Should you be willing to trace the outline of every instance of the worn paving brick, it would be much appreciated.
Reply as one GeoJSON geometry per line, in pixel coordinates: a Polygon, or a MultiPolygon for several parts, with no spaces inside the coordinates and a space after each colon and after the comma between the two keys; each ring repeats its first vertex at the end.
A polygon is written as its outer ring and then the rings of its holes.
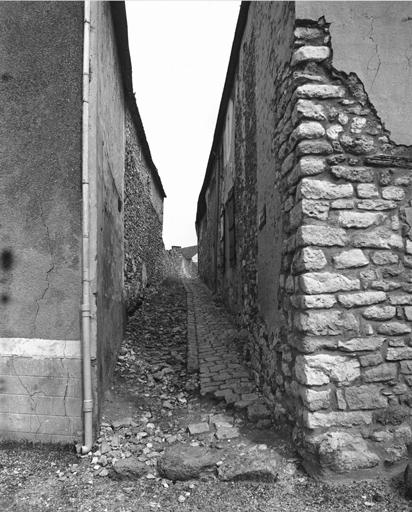
{"type": "Polygon", "coordinates": [[[188,353],[197,355],[197,366],[200,377],[200,393],[204,395],[211,393],[217,398],[224,399],[228,405],[235,402],[237,406],[246,407],[250,405],[260,398],[258,394],[254,393],[256,389],[251,373],[237,353],[236,346],[236,337],[237,329],[230,316],[223,307],[214,305],[212,295],[206,285],[197,278],[183,280],[187,295],[188,313],[188,318],[192,324],[196,339],[188,338],[188,353]],[[241,393],[243,399],[246,395],[247,400],[241,400],[241,393]]]}

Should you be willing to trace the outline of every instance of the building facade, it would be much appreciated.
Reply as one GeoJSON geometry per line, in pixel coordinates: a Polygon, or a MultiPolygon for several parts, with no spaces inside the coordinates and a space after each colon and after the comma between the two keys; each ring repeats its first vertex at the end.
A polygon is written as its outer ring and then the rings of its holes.
{"type": "Polygon", "coordinates": [[[393,474],[406,464],[408,444],[411,440],[412,372],[411,304],[412,260],[411,204],[412,132],[409,120],[412,108],[410,61],[412,54],[412,2],[242,2],[209,161],[198,203],[196,224],[198,236],[200,277],[224,300],[241,325],[251,332],[248,349],[254,375],[275,417],[287,417],[295,424],[294,437],[308,470],[329,478],[393,474]]]}
{"type": "Polygon", "coordinates": [[[91,448],[92,431],[99,427],[103,397],[114,369],[125,326],[126,283],[142,279],[139,269],[129,272],[127,263],[139,246],[140,240],[130,249],[131,212],[134,193],[137,204],[143,203],[152,189],[156,191],[156,216],[153,231],[160,240],[164,192],[151,156],[133,94],[124,2],[0,2],[0,52],[2,60],[0,129],[2,137],[0,192],[1,227],[0,402],[0,438],[5,439],[25,439],[48,442],[78,442],[85,438],[83,452],[91,448]],[[132,184],[141,177],[132,176],[128,162],[133,151],[146,161],[148,188],[139,198],[132,184]],[[129,140],[134,137],[132,150],[129,140]]]}

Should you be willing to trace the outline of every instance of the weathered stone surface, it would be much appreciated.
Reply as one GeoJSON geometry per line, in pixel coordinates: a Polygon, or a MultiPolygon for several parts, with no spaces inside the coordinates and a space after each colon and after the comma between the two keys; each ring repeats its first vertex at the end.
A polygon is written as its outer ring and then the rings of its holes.
{"type": "Polygon", "coordinates": [[[277,481],[279,468],[275,457],[272,452],[254,450],[252,453],[240,454],[233,453],[228,456],[218,470],[218,476],[221,481],[250,481],[268,483],[273,483],[277,481]]]}
{"type": "Polygon", "coordinates": [[[295,126],[299,119],[306,118],[321,121],[326,120],[325,110],[323,105],[314,102],[309,100],[299,99],[296,104],[294,110],[292,114],[292,122],[295,126]]]}
{"type": "Polygon", "coordinates": [[[359,338],[355,338],[348,340],[339,340],[338,345],[339,349],[351,352],[360,351],[370,351],[379,349],[382,345],[386,338],[382,337],[371,336],[369,337],[359,338]]]}
{"type": "Polygon", "coordinates": [[[350,434],[346,432],[331,432],[326,434],[322,434],[312,439],[311,443],[316,446],[315,450],[318,454],[319,459],[319,463],[322,467],[327,468],[333,472],[339,474],[344,474],[349,472],[376,467],[379,463],[379,457],[369,449],[367,442],[361,437],[350,434]]]}
{"type": "Polygon", "coordinates": [[[316,351],[325,349],[330,350],[337,349],[338,341],[337,337],[328,337],[322,336],[318,337],[310,336],[303,336],[289,340],[291,345],[302,353],[309,354],[316,351]]]}
{"type": "Polygon", "coordinates": [[[298,98],[320,98],[324,99],[331,98],[341,98],[345,96],[345,91],[344,87],[338,86],[318,84],[307,84],[300,86],[296,89],[295,94],[298,98]]]}
{"type": "Polygon", "coordinates": [[[303,122],[299,124],[291,134],[289,140],[290,144],[293,146],[299,141],[305,139],[314,139],[323,137],[325,134],[325,130],[321,124],[315,121],[309,122],[303,122]]]}
{"type": "Polygon", "coordinates": [[[302,224],[302,220],[306,215],[306,217],[315,218],[319,220],[327,220],[330,204],[326,201],[315,201],[311,200],[303,199],[291,210],[290,215],[290,225],[291,229],[295,229],[302,224]]]}
{"type": "Polygon", "coordinates": [[[412,361],[401,361],[400,365],[400,369],[401,373],[406,374],[412,374],[412,361]]]}
{"type": "Polygon", "coordinates": [[[160,475],[164,478],[183,481],[192,479],[199,478],[200,474],[206,471],[212,471],[216,469],[216,464],[220,458],[219,454],[208,451],[203,448],[180,445],[176,445],[167,449],[163,455],[157,459],[157,468],[160,475]]]}
{"type": "Polygon", "coordinates": [[[358,200],[357,205],[359,209],[370,210],[374,210],[379,211],[395,209],[397,206],[396,202],[392,201],[380,200],[367,199],[363,200],[358,200]]]}
{"type": "Polygon", "coordinates": [[[371,258],[374,264],[379,265],[387,265],[394,264],[398,263],[399,259],[398,255],[392,252],[388,251],[376,251],[371,254],[371,258]]]}
{"type": "Polygon", "coordinates": [[[268,419],[272,416],[271,415],[270,411],[266,405],[262,403],[254,403],[256,404],[249,405],[247,409],[247,415],[250,422],[256,423],[260,420],[264,419],[268,419]]]}
{"type": "Polygon", "coordinates": [[[315,411],[323,409],[329,409],[330,405],[331,390],[330,389],[318,391],[304,387],[300,387],[299,393],[302,398],[304,404],[309,411],[315,411]]]}
{"type": "Polygon", "coordinates": [[[316,412],[308,412],[304,414],[304,421],[307,428],[313,429],[323,427],[340,426],[345,427],[349,427],[361,425],[369,425],[372,421],[372,413],[369,411],[335,411],[330,413],[316,412]]]}
{"type": "Polygon", "coordinates": [[[382,188],[382,197],[387,200],[391,200],[400,201],[404,200],[405,196],[405,192],[402,188],[394,186],[388,186],[390,187],[386,187],[382,188]]]}
{"type": "Polygon", "coordinates": [[[335,268],[340,269],[360,267],[367,265],[370,262],[361,249],[352,249],[350,250],[344,251],[334,255],[332,259],[334,264],[335,268]]]}
{"type": "Polygon", "coordinates": [[[353,245],[356,247],[367,247],[371,248],[392,249],[403,249],[403,240],[401,236],[389,230],[383,228],[379,228],[374,230],[363,233],[356,234],[353,239],[353,245]]]}
{"type": "Polygon", "coordinates": [[[378,303],[386,300],[386,293],[382,291],[366,291],[352,294],[338,294],[338,300],[341,305],[348,308],[358,306],[364,306],[378,303]]]}
{"type": "Polygon", "coordinates": [[[328,138],[335,141],[338,140],[339,137],[343,130],[342,126],[339,124],[334,124],[332,125],[331,125],[327,128],[326,133],[328,138]]]}
{"type": "Polygon", "coordinates": [[[293,261],[293,268],[295,272],[301,272],[307,270],[319,270],[323,268],[327,263],[327,261],[323,251],[320,249],[308,247],[305,247],[296,255],[293,261]]]}
{"type": "Polygon", "coordinates": [[[348,237],[345,230],[338,228],[334,228],[326,226],[305,225],[300,227],[297,231],[296,236],[296,242],[297,246],[315,245],[318,246],[345,246],[348,242],[348,237]]]}
{"type": "Polygon", "coordinates": [[[352,199],[340,199],[333,201],[330,206],[331,209],[353,209],[354,207],[354,200],[352,199]]]}
{"type": "Polygon", "coordinates": [[[362,367],[375,366],[379,365],[379,364],[383,363],[383,359],[381,354],[379,353],[375,353],[377,354],[370,354],[363,356],[359,357],[359,360],[362,367]]]}
{"type": "Polygon", "coordinates": [[[333,307],[334,304],[336,304],[336,298],[332,295],[323,294],[321,295],[309,295],[291,296],[290,299],[293,306],[297,308],[306,309],[327,309],[333,307]]]}
{"type": "Polygon", "coordinates": [[[356,182],[361,182],[368,183],[373,181],[374,175],[372,170],[367,168],[361,167],[334,166],[333,166],[332,165],[331,170],[332,174],[336,176],[337,178],[341,178],[356,182]]]}
{"type": "Polygon", "coordinates": [[[399,322],[392,322],[390,323],[386,323],[378,326],[377,330],[379,334],[392,335],[398,335],[410,333],[412,330],[410,326],[399,322]]]}
{"type": "Polygon", "coordinates": [[[380,382],[389,381],[395,379],[397,375],[397,371],[396,364],[385,363],[385,364],[380,365],[367,370],[363,374],[363,378],[364,382],[380,382]]]}
{"type": "Polygon", "coordinates": [[[378,213],[365,212],[345,211],[340,211],[338,217],[338,223],[341,227],[348,228],[367,228],[373,225],[377,225],[382,223],[385,219],[385,215],[378,213]]]}
{"type": "Polygon", "coordinates": [[[389,347],[385,358],[389,361],[395,361],[399,360],[412,359],[412,348],[410,347],[389,347]]]}
{"type": "Polygon", "coordinates": [[[141,477],[148,472],[149,467],[143,462],[140,462],[137,458],[132,456],[128,458],[117,460],[113,466],[113,469],[117,478],[122,479],[137,479],[141,477]]]}
{"type": "Polygon", "coordinates": [[[295,371],[296,378],[301,384],[310,385],[322,385],[332,381],[345,386],[360,376],[360,365],[358,361],[347,357],[324,354],[319,354],[315,355],[301,355],[296,358],[295,371]]]}
{"type": "Polygon", "coordinates": [[[303,46],[293,53],[292,58],[291,65],[293,66],[310,61],[320,62],[330,57],[330,51],[329,47],[325,46],[308,46],[303,46]]]}
{"type": "Polygon", "coordinates": [[[345,393],[346,402],[351,410],[368,409],[373,409],[386,407],[388,403],[388,399],[380,394],[381,386],[373,385],[364,385],[362,386],[346,388],[345,393]]]}
{"type": "Polygon", "coordinates": [[[341,137],[340,142],[344,149],[350,152],[358,155],[372,152],[374,149],[374,140],[371,136],[362,135],[355,137],[353,137],[345,134],[341,137]]]}
{"type": "Polygon", "coordinates": [[[401,288],[401,283],[399,283],[392,281],[385,281],[375,280],[370,283],[370,287],[374,289],[385,291],[390,291],[401,288]]]}
{"type": "Polygon", "coordinates": [[[302,140],[298,145],[296,149],[298,156],[307,155],[328,155],[333,153],[333,149],[331,145],[327,141],[321,140],[302,140]]]}
{"type": "Polygon", "coordinates": [[[392,306],[371,306],[365,310],[362,314],[365,318],[372,320],[390,320],[395,316],[396,312],[396,308],[392,306]]]}
{"type": "Polygon", "coordinates": [[[389,302],[393,305],[411,305],[412,303],[412,295],[393,295],[389,297],[389,302]]]}
{"type": "Polygon", "coordinates": [[[385,425],[388,424],[399,425],[408,417],[410,413],[409,408],[404,407],[400,406],[395,406],[391,407],[388,407],[385,409],[376,413],[375,415],[376,421],[385,425]]]}
{"type": "Polygon", "coordinates": [[[112,426],[114,430],[117,430],[124,427],[129,427],[133,421],[133,418],[131,417],[126,417],[116,420],[115,419],[112,423],[112,426]]]}
{"type": "Polygon", "coordinates": [[[210,430],[208,423],[204,422],[200,422],[200,423],[189,424],[187,428],[191,436],[192,435],[200,434],[202,433],[209,432],[210,430]]]}
{"type": "Polygon", "coordinates": [[[339,291],[348,291],[360,289],[360,283],[359,279],[351,279],[343,275],[327,272],[313,272],[300,275],[300,284],[304,292],[308,294],[312,294],[333,293],[339,291]]]}
{"type": "Polygon", "coordinates": [[[353,186],[350,184],[336,185],[325,181],[307,178],[303,178],[298,189],[298,197],[303,197],[307,199],[335,199],[339,198],[352,197],[353,193],[353,186]]]}
{"type": "Polygon", "coordinates": [[[404,306],[404,311],[406,320],[410,321],[411,323],[412,319],[412,307],[410,306],[406,306],[405,308],[404,306]]]}
{"type": "Polygon", "coordinates": [[[357,186],[357,194],[359,198],[368,199],[376,198],[380,197],[378,187],[374,184],[361,184],[357,186]]]}
{"type": "Polygon", "coordinates": [[[355,316],[351,313],[333,310],[328,311],[308,311],[304,313],[297,314],[295,317],[295,325],[300,331],[317,336],[322,335],[328,336],[342,334],[343,332],[357,334],[359,331],[359,325],[355,316]]]}
{"type": "Polygon", "coordinates": [[[220,440],[230,439],[239,437],[240,435],[239,429],[236,427],[234,427],[218,426],[215,434],[216,438],[220,440]]]}

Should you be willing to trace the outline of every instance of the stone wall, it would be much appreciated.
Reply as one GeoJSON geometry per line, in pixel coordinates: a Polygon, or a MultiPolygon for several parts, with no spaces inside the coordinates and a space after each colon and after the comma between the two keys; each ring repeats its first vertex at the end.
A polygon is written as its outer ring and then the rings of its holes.
{"type": "MultiPolygon", "coordinates": [[[[333,64],[333,46],[327,18],[296,19],[294,2],[270,3],[252,3],[239,47],[236,76],[233,89],[235,109],[235,146],[234,177],[226,168],[219,178],[217,162],[209,169],[199,204],[205,199],[208,207],[198,223],[200,276],[218,291],[241,325],[250,331],[248,350],[254,375],[274,415],[288,418],[295,424],[294,439],[309,471],[328,477],[387,475],[399,470],[407,459],[407,444],[411,441],[412,329],[412,297],[411,187],[412,147],[396,144],[384,125],[360,78],[349,69],[338,71],[333,64]],[[221,238],[213,235],[218,218],[215,212],[225,204],[225,182],[234,181],[237,261],[235,270],[219,273],[214,265],[214,240],[221,238]]],[[[410,131],[402,137],[412,140],[410,131]]]]}
{"type": "Polygon", "coordinates": [[[322,19],[318,26],[302,24],[295,29],[295,50],[291,63],[291,74],[285,87],[290,93],[290,116],[285,120],[291,134],[277,153],[283,161],[281,172],[285,225],[283,272],[283,303],[288,315],[287,342],[282,358],[283,382],[279,378],[279,388],[286,399],[285,404],[295,419],[302,452],[314,470],[318,465],[335,473],[376,468],[376,473],[388,471],[407,457],[406,445],[411,440],[410,409],[412,402],[410,370],[411,344],[411,266],[410,215],[412,150],[391,141],[357,76],[337,72],[333,67],[328,25],[322,19]]]}
{"type": "Polygon", "coordinates": [[[137,306],[144,292],[145,287],[159,281],[165,274],[165,263],[166,253],[162,239],[163,219],[163,194],[157,189],[152,177],[150,169],[145,160],[135,126],[128,111],[126,117],[126,145],[125,168],[124,203],[124,213],[125,231],[124,240],[125,262],[125,285],[126,305],[129,312],[137,306]]]}

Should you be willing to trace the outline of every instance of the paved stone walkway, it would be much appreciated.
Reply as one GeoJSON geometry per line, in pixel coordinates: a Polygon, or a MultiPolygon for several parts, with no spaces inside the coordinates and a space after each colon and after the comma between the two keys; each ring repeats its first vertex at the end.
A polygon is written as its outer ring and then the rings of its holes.
{"type": "Polygon", "coordinates": [[[243,332],[237,329],[225,309],[214,302],[212,295],[207,287],[199,278],[182,280],[187,293],[188,319],[188,351],[187,368],[189,373],[199,372],[200,395],[212,394],[216,399],[225,400],[227,405],[232,405],[237,409],[242,409],[254,404],[263,404],[257,391],[249,370],[243,362],[239,352],[243,332]]]}

